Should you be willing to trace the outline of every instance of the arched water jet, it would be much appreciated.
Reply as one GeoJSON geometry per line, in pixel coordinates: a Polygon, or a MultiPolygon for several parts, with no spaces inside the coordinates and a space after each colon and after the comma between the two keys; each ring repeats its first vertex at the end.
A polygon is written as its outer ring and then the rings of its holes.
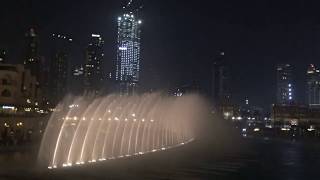
{"type": "Polygon", "coordinates": [[[194,139],[194,127],[196,123],[201,107],[198,102],[200,98],[195,95],[188,95],[180,97],[174,97],[162,96],[161,94],[153,93],[140,96],[125,96],[111,95],[104,97],[93,98],[87,97],[77,97],[65,100],[55,108],[60,110],[53,113],[48,123],[41,145],[39,153],[39,160],[48,164],[48,168],[66,167],[110,159],[142,154],[163,150],[184,144],[194,139]]]}

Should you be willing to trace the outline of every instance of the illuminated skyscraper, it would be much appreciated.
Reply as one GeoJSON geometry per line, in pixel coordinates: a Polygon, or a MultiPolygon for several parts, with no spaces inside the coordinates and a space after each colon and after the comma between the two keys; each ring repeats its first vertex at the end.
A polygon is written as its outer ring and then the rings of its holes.
{"type": "Polygon", "coordinates": [[[292,66],[289,64],[280,64],[278,65],[277,66],[277,104],[291,104],[294,100],[294,91],[292,70],[292,66]]]}
{"type": "Polygon", "coordinates": [[[307,102],[309,106],[315,106],[320,107],[320,70],[316,68],[313,64],[310,64],[307,71],[307,92],[306,90],[307,96],[307,102]]]}
{"type": "Polygon", "coordinates": [[[137,87],[139,82],[140,62],[140,35],[141,31],[140,29],[142,21],[138,19],[136,14],[129,10],[130,5],[131,1],[130,1],[127,7],[124,7],[124,13],[118,17],[118,29],[117,52],[116,69],[116,73],[115,78],[120,88],[120,92],[123,94],[130,94],[134,93],[137,87]]]}
{"type": "Polygon", "coordinates": [[[103,81],[104,77],[103,76],[103,64],[102,66],[104,55],[103,48],[104,42],[100,34],[92,34],[91,37],[90,42],[87,48],[85,53],[86,57],[86,61],[84,69],[84,84],[86,92],[93,92],[98,95],[100,91],[103,86],[104,82],[103,81]]]}

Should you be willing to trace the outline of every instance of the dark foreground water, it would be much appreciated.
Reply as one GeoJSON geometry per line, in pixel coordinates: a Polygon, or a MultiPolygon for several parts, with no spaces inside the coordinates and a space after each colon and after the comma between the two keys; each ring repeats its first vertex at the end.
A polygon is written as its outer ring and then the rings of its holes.
{"type": "Polygon", "coordinates": [[[94,165],[92,164],[85,167],[69,168],[54,171],[40,168],[35,165],[36,150],[29,149],[22,152],[0,152],[0,179],[86,179],[153,179],[235,179],[279,179],[284,180],[307,179],[320,179],[320,140],[297,141],[287,140],[274,140],[247,138],[235,138],[233,139],[216,141],[212,140],[199,140],[185,146],[170,150],[146,155],[129,159],[125,159],[115,160],[94,165]]]}

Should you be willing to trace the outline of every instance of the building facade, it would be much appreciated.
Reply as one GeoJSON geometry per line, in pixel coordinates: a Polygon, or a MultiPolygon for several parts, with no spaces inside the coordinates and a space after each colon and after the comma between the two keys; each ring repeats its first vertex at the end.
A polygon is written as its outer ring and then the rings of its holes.
{"type": "Polygon", "coordinates": [[[13,145],[24,141],[39,140],[45,128],[46,123],[48,116],[44,116],[45,111],[41,108],[39,103],[40,92],[38,88],[36,78],[31,74],[30,70],[25,68],[24,65],[17,65],[0,63],[0,131],[1,135],[0,139],[1,143],[8,145],[12,144],[13,145]]]}
{"type": "Polygon", "coordinates": [[[293,126],[308,127],[311,125],[315,125],[319,127],[320,123],[320,110],[318,109],[311,108],[307,106],[303,105],[299,105],[295,104],[291,105],[285,105],[281,104],[283,105],[273,105],[272,110],[272,120],[275,127],[289,128],[289,129],[293,126]]]}
{"type": "Polygon", "coordinates": [[[115,78],[120,90],[120,94],[126,94],[126,95],[135,93],[136,89],[137,89],[140,77],[139,78],[140,72],[140,50],[141,52],[140,43],[140,39],[141,29],[140,29],[142,21],[137,18],[136,14],[135,14],[130,11],[126,11],[122,15],[118,17],[118,31],[117,50],[116,71],[115,78]]]}
{"type": "Polygon", "coordinates": [[[0,104],[5,106],[8,108],[12,106],[24,106],[28,104],[36,104],[38,100],[39,94],[41,93],[37,86],[36,78],[30,74],[30,70],[25,69],[23,65],[0,64],[0,100],[0,104]]]}
{"type": "Polygon", "coordinates": [[[104,53],[103,48],[104,42],[100,34],[92,34],[91,37],[88,47],[86,48],[85,55],[86,61],[84,69],[84,87],[86,92],[93,92],[97,94],[101,93],[101,89],[103,88],[104,82],[104,76],[103,65],[104,53]]]}
{"type": "Polygon", "coordinates": [[[293,81],[292,66],[289,64],[279,64],[276,69],[277,73],[277,80],[276,85],[277,89],[276,100],[277,104],[292,104],[294,101],[294,90],[293,81]]]}
{"type": "Polygon", "coordinates": [[[320,70],[315,67],[315,65],[311,64],[310,64],[307,71],[307,85],[306,90],[307,104],[311,107],[320,107],[320,70]]]}

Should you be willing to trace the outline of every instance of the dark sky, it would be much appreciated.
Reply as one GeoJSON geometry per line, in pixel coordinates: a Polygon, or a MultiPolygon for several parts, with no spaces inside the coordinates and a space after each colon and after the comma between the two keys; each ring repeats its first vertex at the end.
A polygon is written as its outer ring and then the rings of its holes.
{"type": "MultiPolygon", "coordinates": [[[[218,50],[223,49],[227,59],[232,65],[232,87],[234,100],[240,104],[247,96],[253,105],[267,107],[275,101],[275,64],[280,63],[290,63],[294,66],[297,102],[303,102],[304,96],[304,75],[308,63],[314,63],[319,65],[320,53],[320,18],[319,3],[312,3],[312,1],[293,0],[287,1],[271,0],[242,1],[238,0],[144,0],[142,15],[143,22],[142,33],[142,78],[145,86],[162,88],[187,83],[197,79],[202,84],[207,84],[209,80],[209,65],[218,50]]],[[[72,64],[82,64],[84,59],[83,51],[91,33],[99,33],[103,35],[105,42],[106,62],[112,62],[116,57],[116,19],[125,1],[115,0],[92,0],[88,1],[74,0],[63,1],[59,0],[52,1],[36,0],[7,0],[1,3],[0,12],[0,47],[8,50],[10,62],[21,62],[23,47],[23,36],[28,27],[35,26],[41,37],[41,52],[44,57],[49,60],[50,48],[49,37],[51,33],[58,32],[71,35],[75,40],[72,56],[72,64]]]]}

